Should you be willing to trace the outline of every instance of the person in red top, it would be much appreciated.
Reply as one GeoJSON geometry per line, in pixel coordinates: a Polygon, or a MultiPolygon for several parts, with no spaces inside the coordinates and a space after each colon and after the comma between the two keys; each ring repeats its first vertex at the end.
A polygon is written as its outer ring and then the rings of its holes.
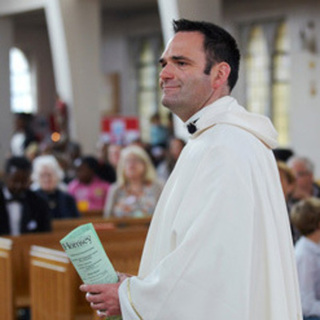
{"type": "Polygon", "coordinates": [[[109,183],[102,180],[98,177],[97,172],[98,163],[97,159],[91,156],[85,156],[75,160],[76,174],[76,178],[69,183],[68,188],[68,192],[73,195],[76,200],[78,207],[79,211],[96,210],[102,210],[105,204],[109,188],[109,183]]]}

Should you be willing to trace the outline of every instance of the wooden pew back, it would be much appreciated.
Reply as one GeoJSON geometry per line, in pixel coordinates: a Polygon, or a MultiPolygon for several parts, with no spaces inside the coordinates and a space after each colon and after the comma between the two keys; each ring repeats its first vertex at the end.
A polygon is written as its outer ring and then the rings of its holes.
{"type": "MultiPolygon", "coordinates": [[[[4,290],[0,292],[0,310],[5,310],[1,308],[2,303],[9,311],[16,308],[30,307],[30,286],[29,275],[30,267],[29,263],[30,259],[29,254],[32,245],[44,246],[53,249],[62,250],[59,242],[70,230],[64,231],[58,231],[50,233],[44,233],[28,234],[15,237],[0,238],[0,282],[1,286],[4,290]]],[[[115,228],[110,229],[103,224],[96,224],[98,234],[106,250],[111,261],[117,270],[133,274],[137,273],[143,247],[148,228],[146,224],[142,224],[142,226],[134,225],[134,227],[127,227],[119,229],[115,228]]],[[[0,311],[0,320],[11,320],[9,316],[5,316],[0,311]]],[[[83,303],[83,297],[77,299],[78,305],[83,303]]]]}
{"type": "MultiPolygon", "coordinates": [[[[55,249],[61,249],[59,241],[69,232],[79,225],[92,222],[97,230],[98,234],[104,239],[108,240],[109,231],[113,230],[119,227],[125,230],[133,228],[147,230],[148,226],[150,222],[150,218],[142,219],[98,219],[76,219],[56,220],[53,224],[53,232],[47,233],[43,233],[27,234],[15,237],[6,237],[13,241],[12,250],[14,253],[12,256],[12,262],[14,270],[13,276],[16,290],[14,292],[16,299],[15,303],[16,307],[26,307],[30,305],[29,282],[29,252],[32,245],[44,246],[55,249]]],[[[123,237],[133,237],[132,240],[136,236],[129,233],[123,237]]],[[[136,272],[134,268],[130,271],[136,272]]],[[[115,237],[119,237],[116,234],[115,237]]]]}
{"type": "Polygon", "coordinates": [[[14,286],[12,286],[13,281],[12,264],[12,240],[8,239],[0,238],[0,311],[1,309],[0,315],[0,319],[7,320],[15,320],[14,313],[14,295],[13,290],[14,286]]]}
{"type": "MultiPolygon", "coordinates": [[[[53,319],[69,320],[74,319],[77,313],[90,313],[92,316],[92,311],[86,301],[83,293],[78,289],[81,281],[70,262],[66,257],[65,253],[40,247],[32,247],[31,256],[31,286],[32,320],[39,320],[53,319]],[[47,287],[47,294],[40,293],[47,287]],[[50,302],[50,313],[47,306],[50,302]],[[62,317],[62,314],[69,315],[62,317]],[[65,302],[69,302],[67,306],[65,302]]],[[[108,255],[116,270],[128,273],[136,274],[138,269],[147,231],[146,229],[121,230],[117,229],[107,232],[98,231],[100,239],[108,255]]]]}
{"type": "Polygon", "coordinates": [[[61,248],[59,241],[64,235],[66,233],[40,233],[36,234],[29,234],[10,238],[13,242],[13,262],[13,272],[15,292],[15,306],[18,308],[28,307],[30,304],[29,271],[29,255],[30,249],[32,245],[41,245],[46,246],[57,249],[61,248]]]}
{"type": "Polygon", "coordinates": [[[65,253],[63,252],[42,247],[37,246],[33,246],[30,253],[31,257],[31,268],[30,266],[32,319],[35,320],[55,319],[64,320],[69,320],[74,319],[75,313],[75,306],[76,296],[72,294],[65,294],[76,291],[76,274],[65,253]]]}

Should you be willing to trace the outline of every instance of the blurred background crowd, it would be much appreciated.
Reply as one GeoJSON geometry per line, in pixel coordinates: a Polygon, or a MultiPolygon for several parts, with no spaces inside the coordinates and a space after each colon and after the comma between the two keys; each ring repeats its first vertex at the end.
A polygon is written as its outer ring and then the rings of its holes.
{"type": "MultiPolygon", "coordinates": [[[[157,113],[151,117],[151,137],[149,145],[137,139],[126,144],[108,143],[98,138],[95,154],[83,154],[81,144],[67,139],[60,141],[40,141],[33,131],[29,116],[16,114],[16,129],[11,139],[11,149],[1,176],[0,209],[0,235],[19,235],[23,233],[50,231],[53,219],[79,218],[90,213],[101,217],[128,218],[151,217],[153,213],[164,184],[169,177],[185,145],[185,141],[173,135],[169,127],[163,125],[157,113]]],[[[314,175],[315,169],[312,160],[300,155],[289,149],[277,149],[273,151],[278,165],[280,179],[288,214],[288,225],[291,229],[292,242],[295,247],[304,314],[316,315],[320,297],[320,186],[314,175]]],[[[307,319],[320,319],[315,317],[307,319]]]]}

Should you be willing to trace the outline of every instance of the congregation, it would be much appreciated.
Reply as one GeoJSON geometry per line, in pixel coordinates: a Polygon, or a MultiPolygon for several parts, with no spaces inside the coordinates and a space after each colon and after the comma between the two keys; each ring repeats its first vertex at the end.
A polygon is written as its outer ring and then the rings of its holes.
{"type": "MultiPolygon", "coordinates": [[[[160,137],[148,145],[139,141],[133,141],[126,145],[113,143],[109,144],[99,140],[96,147],[96,154],[83,154],[80,144],[73,142],[67,141],[42,144],[37,141],[23,114],[16,114],[16,129],[11,141],[11,149],[1,179],[1,202],[2,208],[0,216],[0,235],[17,235],[28,232],[49,231],[51,219],[72,218],[77,218],[93,212],[102,217],[142,217],[151,216],[155,207],[163,186],[174,166],[184,145],[184,141],[168,134],[169,130],[163,125],[160,137]],[[31,194],[35,200],[30,204],[26,205],[24,200],[31,194]],[[48,222],[45,224],[40,223],[44,218],[48,222]],[[166,134],[162,133],[167,130],[166,134]]],[[[157,136],[155,128],[153,136],[157,136]]]]}
{"type": "Polygon", "coordinates": [[[306,157],[294,155],[291,150],[288,158],[288,151],[283,158],[284,153],[279,152],[276,149],[275,154],[278,161],[278,167],[283,191],[288,211],[293,243],[295,247],[295,253],[300,291],[302,311],[304,316],[304,320],[320,320],[320,262],[319,257],[320,251],[319,246],[320,240],[319,236],[320,232],[320,188],[314,177],[314,165],[312,161],[306,157]]]}
{"type": "MultiPolygon", "coordinates": [[[[3,172],[0,199],[0,235],[18,235],[24,233],[51,231],[51,224],[54,219],[71,218],[79,218],[89,211],[99,212],[102,217],[141,217],[152,216],[164,184],[168,178],[185,144],[182,139],[166,136],[165,141],[158,142],[154,145],[147,145],[137,140],[128,145],[98,143],[96,155],[82,154],[80,145],[76,143],[68,143],[63,146],[52,144],[41,151],[38,149],[36,154],[30,154],[30,145],[28,141],[32,136],[29,131],[23,146],[23,152],[12,149],[3,172]],[[163,151],[160,157],[158,151],[154,157],[153,147],[159,148],[163,151]]],[[[289,155],[275,150],[274,154],[278,164],[279,175],[288,211],[293,243],[295,249],[303,312],[306,320],[320,319],[320,262],[319,258],[320,208],[320,188],[314,176],[314,165],[310,159],[296,155],[290,150],[289,155]]],[[[18,139],[15,135],[12,142],[16,144],[18,139]]]]}

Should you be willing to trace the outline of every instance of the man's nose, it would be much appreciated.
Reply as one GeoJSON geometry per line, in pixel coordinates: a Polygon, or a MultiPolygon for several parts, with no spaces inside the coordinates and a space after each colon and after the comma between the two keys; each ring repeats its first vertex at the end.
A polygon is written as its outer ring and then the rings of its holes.
{"type": "Polygon", "coordinates": [[[160,80],[169,79],[174,77],[173,68],[170,64],[165,64],[167,65],[163,67],[161,71],[159,76],[160,78],[160,80]]]}

